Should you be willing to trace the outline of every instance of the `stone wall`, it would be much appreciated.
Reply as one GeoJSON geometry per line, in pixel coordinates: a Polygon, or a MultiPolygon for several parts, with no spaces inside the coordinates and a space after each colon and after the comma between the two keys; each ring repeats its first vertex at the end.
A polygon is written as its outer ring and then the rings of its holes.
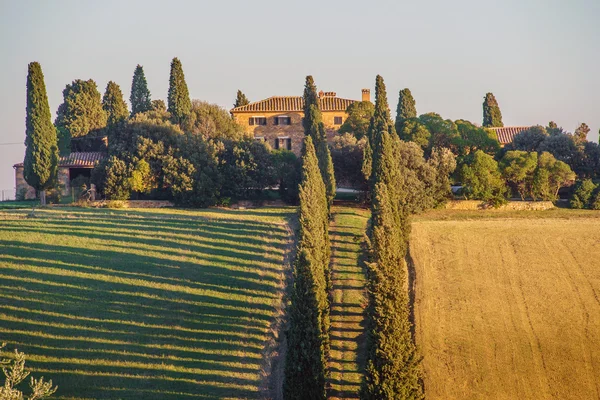
{"type": "MultiPolygon", "coordinates": [[[[234,118],[239,124],[245,128],[248,134],[253,134],[255,138],[261,138],[267,142],[272,148],[276,148],[275,142],[279,138],[290,137],[292,144],[292,151],[299,156],[301,152],[304,135],[302,124],[303,112],[268,112],[254,111],[252,112],[241,112],[233,114],[234,118]],[[252,117],[267,117],[267,125],[250,125],[248,120],[252,117]],[[276,117],[291,117],[291,125],[275,125],[274,121],[276,117]]],[[[343,123],[348,115],[344,111],[331,112],[322,112],[323,122],[327,131],[328,140],[331,141],[334,136],[341,125],[334,124],[334,117],[341,117],[343,123]]]]}
{"type": "MultiPolygon", "coordinates": [[[[15,180],[16,196],[18,196],[21,191],[26,191],[25,199],[36,199],[36,190],[32,187],[28,185],[24,178],[24,166],[17,166],[15,169],[15,180]]],[[[61,192],[62,196],[70,195],[70,190],[69,167],[58,167],[58,181],[61,188],[61,192]]]]}
{"type": "MultiPolygon", "coordinates": [[[[553,203],[549,201],[509,201],[508,203],[499,207],[498,210],[518,210],[522,211],[529,210],[547,210],[555,207],[553,203]]],[[[455,210],[481,210],[493,208],[486,203],[476,200],[454,200],[447,203],[445,208],[455,210]]]]}

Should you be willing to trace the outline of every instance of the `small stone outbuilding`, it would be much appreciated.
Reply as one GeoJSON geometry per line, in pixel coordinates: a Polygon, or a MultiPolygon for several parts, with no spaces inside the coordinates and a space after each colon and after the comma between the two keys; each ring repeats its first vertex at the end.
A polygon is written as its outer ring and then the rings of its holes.
{"type": "MultiPolygon", "coordinates": [[[[68,155],[60,157],[58,167],[58,181],[63,196],[67,196],[70,192],[71,187],[70,184],[72,180],[80,176],[90,178],[92,169],[107,155],[102,152],[74,152],[68,155]]],[[[28,185],[24,178],[24,167],[23,163],[19,163],[12,166],[15,170],[15,180],[16,196],[25,191],[25,199],[36,199],[36,192],[34,188],[28,185]]]]}

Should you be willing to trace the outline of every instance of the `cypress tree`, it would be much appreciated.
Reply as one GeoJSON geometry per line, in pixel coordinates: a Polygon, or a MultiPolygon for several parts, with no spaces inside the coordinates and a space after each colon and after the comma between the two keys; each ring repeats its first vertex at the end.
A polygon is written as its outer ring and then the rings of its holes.
{"type": "Polygon", "coordinates": [[[59,149],[62,154],[68,154],[71,149],[71,138],[81,138],[96,130],[103,129],[107,124],[107,115],[103,108],[102,104],[101,95],[94,80],[90,79],[86,81],[78,79],[67,85],[63,91],[63,103],[59,106],[55,123],[59,133],[59,149]]]}
{"type": "Polygon", "coordinates": [[[399,92],[399,97],[395,125],[396,132],[399,134],[402,130],[402,128],[406,120],[418,117],[417,116],[416,104],[411,92],[407,87],[399,92]]]}
{"type": "Polygon", "coordinates": [[[317,152],[320,170],[325,184],[327,197],[328,207],[330,207],[336,194],[336,184],[333,165],[329,148],[327,142],[326,130],[322,120],[322,116],[320,108],[319,100],[313,78],[310,74],[306,79],[303,98],[304,100],[304,110],[303,126],[305,135],[311,137],[317,152]]]}
{"type": "Polygon", "coordinates": [[[51,121],[51,115],[41,65],[37,62],[33,62],[28,65],[26,119],[26,137],[25,141],[26,149],[24,161],[24,177],[27,183],[40,192],[40,200],[42,205],[46,204],[45,190],[51,187],[56,181],[58,166],[58,155],[57,132],[51,121]]]}
{"type": "Polygon", "coordinates": [[[502,116],[500,109],[495,97],[492,93],[487,93],[484,100],[483,105],[483,127],[503,127],[502,116]]]}
{"type": "Polygon", "coordinates": [[[240,107],[243,106],[248,105],[250,102],[243,92],[240,90],[238,90],[237,93],[236,99],[234,104],[234,108],[240,107]]]}
{"type": "Polygon", "coordinates": [[[374,159],[374,152],[377,147],[381,135],[385,132],[387,132],[393,136],[396,135],[395,127],[391,119],[384,80],[380,75],[377,75],[375,89],[375,111],[370,122],[367,136],[370,147],[370,153],[366,154],[370,157],[365,157],[363,167],[363,174],[369,177],[371,182],[373,181],[372,176],[373,175],[371,165],[374,159]]]}
{"type": "Polygon", "coordinates": [[[190,115],[192,106],[189,93],[181,63],[178,58],[173,58],[171,65],[170,76],[170,82],[168,94],[168,110],[171,114],[174,123],[181,123],[190,115]]]}
{"type": "Polygon", "coordinates": [[[420,359],[413,341],[411,331],[409,300],[407,289],[407,273],[404,262],[407,249],[407,240],[409,228],[408,221],[401,205],[404,200],[402,187],[404,183],[403,171],[398,156],[399,138],[388,131],[383,131],[379,136],[373,151],[373,170],[372,217],[369,230],[370,246],[368,269],[368,284],[369,304],[367,312],[368,317],[367,360],[365,375],[361,389],[361,399],[385,400],[390,399],[424,399],[421,383],[420,359]]]}
{"type": "Polygon", "coordinates": [[[120,122],[126,120],[129,115],[129,113],[126,102],[124,101],[122,92],[118,84],[112,81],[109,81],[104,94],[102,102],[102,107],[107,115],[107,126],[111,127],[120,122]]]}
{"type": "Polygon", "coordinates": [[[132,83],[130,101],[132,109],[131,112],[131,117],[135,116],[136,114],[148,111],[152,109],[151,100],[151,96],[142,66],[138,64],[134,72],[132,83]]]}
{"type": "Polygon", "coordinates": [[[326,399],[326,379],[328,374],[327,363],[329,356],[329,333],[330,323],[326,276],[329,262],[328,215],[325,186],[321,176],[311,136],[307,136],[304,140],[302,160],[302,176],[299,188],[299,210],[298,215],[299,223],[297,256],[294,266],[294,281],[291,296],[289,329],[287,333],[288,347],[286,358],[283,390],[285,399],[326,399]]]}

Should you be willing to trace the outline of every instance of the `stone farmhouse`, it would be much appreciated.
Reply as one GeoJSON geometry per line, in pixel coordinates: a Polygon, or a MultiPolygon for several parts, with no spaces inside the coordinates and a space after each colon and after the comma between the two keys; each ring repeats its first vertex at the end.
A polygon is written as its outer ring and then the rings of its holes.
{"type": "MultiPolygon", "coordinates": [[[[266,141],[273,149],[287,149],[300,156],[304,134],[302,123],[304,102],[302,96],[275,96],[266,99],[250,103],[244,106],[237,107],[230,110],[233,117],[238,123],[245,127],[248,134],[254,135],[254,139],[266,141]]],[[[346,108],[357,100],[338,98],[335,92],[326,92],[320,91],[319,99],[323,120],[329,140],[335,135],[347,117],[346,108]]],[[[370,89],[362,89],[362,101],[370,101],[370,89]]]]}
{"type": "MultiPolygon", "coordinates": [[[[68,155],[60,157],[58,165],[58,180],[62,195],[67,196],[70,192],[70,182],[74,179],[81,175],[90,178],[91,172],[95,165],[105,157],[105,153],[99,152],[74,152],[68,155]]],[[[36,192],[34,188],[28,185],[24,178],[24,167],[23,163],[19,163],[12,166],[15,170],[15,185],[17,194],[24,193],[26,199],[36,199],[36,192]]]]}

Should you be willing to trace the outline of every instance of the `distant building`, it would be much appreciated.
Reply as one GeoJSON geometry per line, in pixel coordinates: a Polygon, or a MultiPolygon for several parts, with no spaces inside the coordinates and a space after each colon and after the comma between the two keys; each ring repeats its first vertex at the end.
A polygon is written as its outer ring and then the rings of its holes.
{"type": "MultiPolygon", "coordinates": [[[[106,156],[103,152],[74,152],[66,156],[60,156],[58,168],[58,182],[63,196],[70,194],[70,182],[79,176],[90,177],[92,169],[106,156]]],[[[36,199],[36,192],[34,188],[28,185],[24,178],[24,167],[23,163],[19,163],[12,166],[15,170],[15,179],[16,195],[25,191],[25,199],[36,199]]]]}
{"type": "MultiPolygon", "coordinates": [[[[230,111],[234,119],[245,128],[247,133],[253,134],[255,139],[266,141],[273,149],[285,149],[290,150],[299,155],[301,151],[304,134],[302,123],[304,102],[302,96],[276,96],[231,109],[230,111]]],[[[323,120],[330,140],[347,118],[346,110],[348,106],[358,100],[338,98],[335,92],[325,92],[321,91],[318,96],[323,120]]],[[[370,89],[362,89],[362,101],[370,101],[370,89]]]]}
{"type": "Polygon", "coordinates": [[[486,128],[496,132],[498,140],[503,148],[506,144],[512,143],[516,135],[530,128],[530,126],[520,126],[516,127],[496,127],[486,128]]]}

